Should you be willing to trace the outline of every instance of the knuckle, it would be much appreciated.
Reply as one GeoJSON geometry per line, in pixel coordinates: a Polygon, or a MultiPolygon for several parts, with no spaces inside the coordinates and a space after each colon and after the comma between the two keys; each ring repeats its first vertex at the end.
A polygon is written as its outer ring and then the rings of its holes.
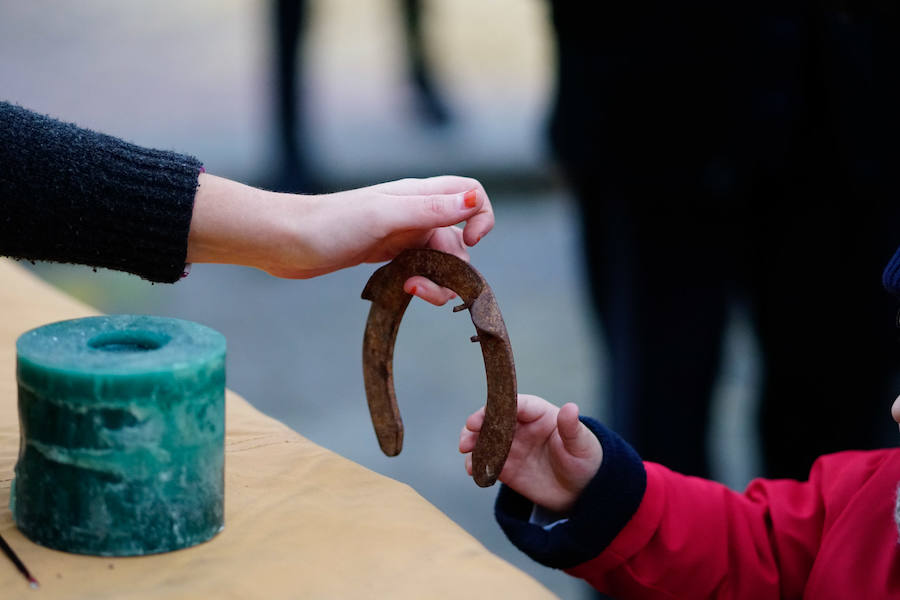
{"type": "Polygon", "coordinates": [[[431,195],[423,197],[423,202],[426,212],[434,214],[444,214],[446,207],[445,199],[443,197],[436,195],[431,195]]]}

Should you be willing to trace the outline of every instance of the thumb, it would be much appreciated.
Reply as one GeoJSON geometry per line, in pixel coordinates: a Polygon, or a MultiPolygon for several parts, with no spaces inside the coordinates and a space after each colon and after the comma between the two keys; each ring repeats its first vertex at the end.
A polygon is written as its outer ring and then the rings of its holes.
{"type": "Polygon", "coordinates": [[[387,196],[387,201],[380,204],[384,217],[392,228],[405,229],[429,229],[454,225],[466,220],[480,211],[484,201],[475,189],[451,194],[438,194],[387,196]]]}
{"type": "Polygon", "coordinates": [[[596,439],[592,432],[578,419],[579,412],[576,403],[567,403],[560,408],[557,418],[557,428],[566,451],[577,457],[588,457],[592,452],[596,439]]]}

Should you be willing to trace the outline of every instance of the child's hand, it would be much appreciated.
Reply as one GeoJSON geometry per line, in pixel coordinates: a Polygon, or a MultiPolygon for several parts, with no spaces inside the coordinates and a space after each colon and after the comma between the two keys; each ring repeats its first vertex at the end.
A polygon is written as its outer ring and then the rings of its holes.
{"type": "MultiPolygon", "coordinates": [[[[570,402],[560,408],[536,396],[518,395],[518,423],[510,452],[499,479],[534,503],[556,512],[563,513],[571,509],[579,495],[597,472],[602,462],[602,448],[596,437],[578,418],[578,406],[570,402]]],[[[459,450],[466,455],[466,470],[472,475],[472,453],[484,420],[484,407],[468,418],[460,437],[459,450]]]]}

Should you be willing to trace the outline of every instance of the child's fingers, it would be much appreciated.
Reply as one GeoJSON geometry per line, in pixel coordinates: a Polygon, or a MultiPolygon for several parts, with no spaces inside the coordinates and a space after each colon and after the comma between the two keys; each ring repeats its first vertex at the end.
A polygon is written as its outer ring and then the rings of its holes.
{"type": "Polygon", "coordinates": [[[466,421],[465,428],[472,432],[480,432],[485,416],[485,408],[483,405],[479,410],[469,416],[466,421]]]}
{"type": "Polygon", "coordinates": [[[567,403],[561,407],[557,418],[558,428],[561,436],[564,440],[574,438],[577,434],[578,428],[581,424],[578,419],[579,411],[578,406],[574,403],[567,403]]]}
{"type": "Polygon", "coordinates": [[[462,453],[467,453],[473,451],[478,438],[478,433],[469,430],[468,428],[464,427],[461,432],[459,443],[459,451],[462,453]]]}
{"type": "Polygon", "coordinates": [[[545,400],[537,396],[523,394],[519,394],[517,405],[517,418],[520,423],[529,423],[538,419],[546,413],[549,407],[556,408],[545,400]]]}
{"type": "Polygon", "coordinates": [[[472,453],[465,455],[465,468],[468,475],[472,477],[473,471],[472,453]]]}
{"type": "Polygon", "coordinates": [[[557,428],[565,449],[574,456],[587,456],[593,451],[596,440],[595,436],[578,419],[579,412],[576,403],[567,403],[561,408],[557,417],[557,428]]]}

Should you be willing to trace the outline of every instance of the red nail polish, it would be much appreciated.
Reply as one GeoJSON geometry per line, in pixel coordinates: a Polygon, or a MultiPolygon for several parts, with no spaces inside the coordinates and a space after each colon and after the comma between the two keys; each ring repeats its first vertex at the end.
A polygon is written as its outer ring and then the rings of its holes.
{"type": "Polygon", "coordinates": [[[476,201],[477,197],[476,194],[476,190],[471,190],[466,192],[464,196],[464,204],[466,208],[472,208],[476,206],[476,201]]]}

